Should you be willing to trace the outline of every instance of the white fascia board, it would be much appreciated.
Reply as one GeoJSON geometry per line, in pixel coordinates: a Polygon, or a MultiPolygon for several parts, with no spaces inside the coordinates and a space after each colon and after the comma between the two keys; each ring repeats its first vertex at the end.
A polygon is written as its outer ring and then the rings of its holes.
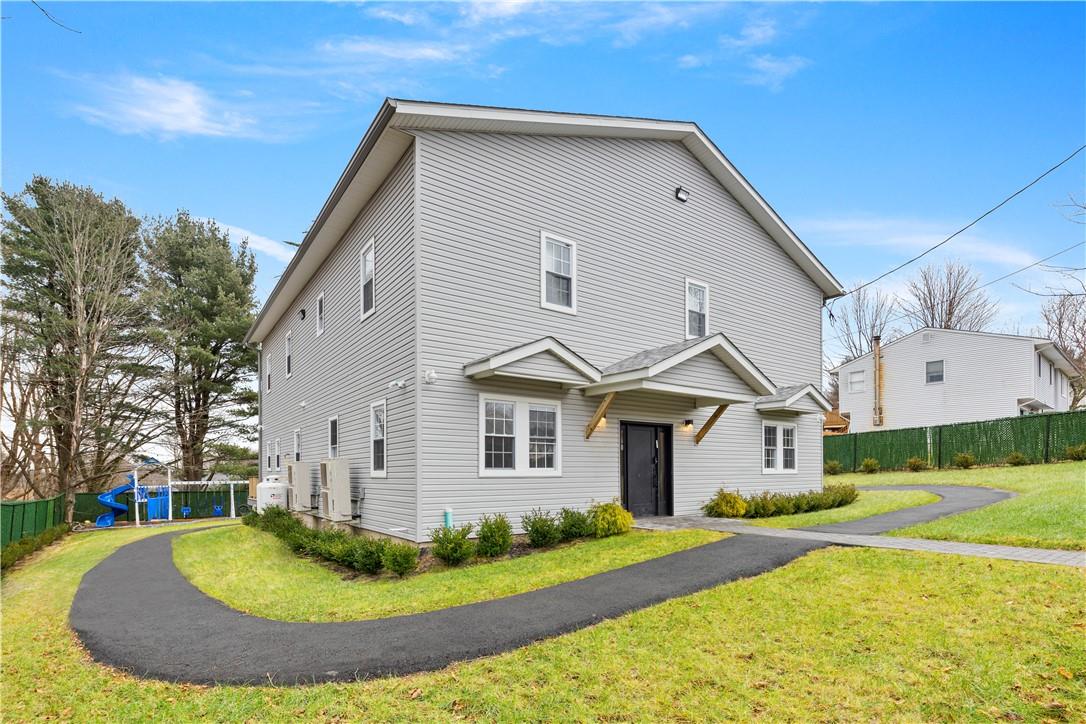
{"type": "Polygon", "coordinates": [[[778,410],[796,412],[804,415],[807,411],[799,410],[795,410],[793,407],[795,403],[804,397],[810,396],[821,409],[827,412],[831,410],[832,406],[825,396],[812,385],[809,384],[786,399],[763,402],[755,402],[755,409],[761,411],[767,411],[778,410]]]}
{"type": "Polygon", "coordinates": [[[711,352],[738,375],[756,392],[763,395],[772,394],[776,388],[772,381],[763,373],[725,337],[718,333],[701,342],[647,368],[647,377],[653,377],[681,363],[706,352],[711,352]]]}
{"type": "MultiPolygon", "coordinates": [[[[589,382],[599,382],[602,376],[601,372],[567,347],[552,337],[547,337],[497,354],[464,366],[464,376],[476,379],[494,375],[499,373],[500,368],[541,353],[548,353],[552,354],[586,378],[589,382]]],[[[548,380],[567,384],[567,380],[548,380]]]]}
{"type": "Polygon", "coordinates": [[[753,402],[755,397],[747,395],[739,395],[732,393],[715,390],[665,383],[661,383],[646,379],[633,379],[619,382],[610,381],[586,386],[582,388],[584,395],[590,397],[604,395],[612,392],[647,391],[679,396],[694,399],[699,407],[703,406],[721,404],[740,404],[753,402]]]}
{"type": "Polygon", "coordinates": [[[1074,365],[1053,342],[1047,341],[1035,345],[1035,349],[1051,362],[1066,375],[1072,377],[1077,376],[1079,372],[1074,365]]]}

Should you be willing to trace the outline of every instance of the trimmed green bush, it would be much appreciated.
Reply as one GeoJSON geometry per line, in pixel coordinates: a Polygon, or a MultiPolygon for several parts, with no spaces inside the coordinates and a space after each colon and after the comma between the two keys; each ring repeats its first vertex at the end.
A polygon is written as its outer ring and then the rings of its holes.
{"type": "Polygon", "coordinates": [[[593,533],[596,538],[602,538],[626,533],[631,530],[633,522],[633,515],[616,502],[597,503],[590,506],[589,515],[593,529],[593,533]]]}
{"type": "Polygon", "coordinates": [[[561,534],[557,522],[551,513],[538,509],[534,509],[522,517],[522,524],[531,546],[539,548],[553,546],[561,540],[561,534]]]}
{"type": "Polygon", "coordinates": [[[709,502],[703,506],[702,510],[707,516],[725,518],[741,518],[746,511],[747,505],[742,496],[735,492],[728,492],[724,488],[720,488],[709,502]]]}
{"type": "Polygon", "coordinates": [[[839,507],[850,504],[858,498],[858,492],[853,485],[843,484],[825,485],[822,491],[812,491],[794,494],[764,492],[744,497],[736,493],[726,493],[727,496],[733,496],[744,505],[743,513],[730,515],[715,515],[713,503],[725,492],[721,489],[703,509],[707,515],[714,517],[729,517],[760,518],[809,512],[839,507]]]}
{"type": "Polygon", "coordinates": [[[910,457],[906,462],[906,468],[913,472],[918,472],[928,470],[929,466],[926,459],[918,457],[910,457]]]}
{"type": "Polygon", "coordinates": [[[1021,466],[1029,464],[1029,460],[1022,452],[1015,451],[1008,455],[1004,462],[1010,466],[1021,466]]]}
{"type": "Polygon", "coordinates": [[[594,535],[594,530],[591,519],[587,513],[568,508],[562,508],[558,517],[558,523],[561,541],[567,541],[594,535]]]}
{"type": "Polygon", "coordinates": [[[432,552],[438,558],[450,566],[457,566],[473,557],[475,553],[476,543],[469,537],[473,529],[472,524],[467,524],[458,528],[436,528],[431,531],[432,552]]]}
{"type": "Polygon", "coordinates": [[[357,537],[352,542],[352,548],[350,552],[350,559],[347,565],[360,572],[372,575],[380,572],[383,566],[382,558],[385,550],[390,543],[385,539],[357,537]]]}
{"type": "Polygon", "coordinates": [[[251,511],[242,516],[242,523],[247,526],[254,527],[258,527],[260,520],[260,514],[254,511],[251,511]]]}
{"type": "Polygon", "coordinates": [[[24,537],[17,541],[10,543],[0,551],[0,569],[7,569],[21,559],[47,546],[66,535],[71,530],[67,522],[51,527],[34,536],[24,537]]]}
{"type": "Polygon", "coordinates": [[[1086,460],[1086,443],[1068,446],[1065,450],[1064,457],[1069,460],[1077,461],[1086,460]]]}
{"type": "Polygon", "coordinates": [[[976,458],[971,452],[958,452],[953,457],[953,466],[962,469],[968,469],[973,467],[976,463],[976,458]]]}
{"type": "Polygon", "coordinates": [[[477,546],[478,554],[485,557],[497,557],[507,554],[512,546],[512,528],[506,516],[500,513],[493,516],[485,515],[480,519],[477,546]]]}
{"type": "Polygon", "coordinates": [[[860,471],[867,474],[873,474],[879,472],[880,468],[880,465],[878,460],[874,458],[866,458],[862,460],[860,467],[860,471]]]}
{"type": "Polygon", "coordinates": [[[389,543],[384,549],[382,556],[382,562],[384,567],[396,574],[403,577],[417,569],[419,552],[417,547],[407,543],[389,543]]]}
{"type": "Polygon", "coordinates": [[[824,473],[828,475],[838,475],[844,472],[842,464],[836,460],[827,460],[824,464],[824,473]]]}

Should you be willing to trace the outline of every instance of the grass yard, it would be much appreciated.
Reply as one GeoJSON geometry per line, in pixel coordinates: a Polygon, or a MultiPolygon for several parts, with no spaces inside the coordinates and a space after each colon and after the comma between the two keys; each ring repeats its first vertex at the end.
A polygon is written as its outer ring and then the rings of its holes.
{"type": "Polygon", "coordinates": [[[636,530],[621,536],[583,542],[512,559],[427,572],[400,580],[389,574],[377,579],[347,580],[325,566],[293,554],[282,541],[270,534],[245,526],[238,526],[184,536],[174,542],[174,562],[182,573],[201,590],[234,608],[263,617],[294,621],[329,621],[356,620],[417,613],[516,594],[576,579],[719,540],[726,535],[709,531],[687,530],[661,533],[636,530]]]}
{"type": "Polygon", "coordinates": [[[778,528],[798,528],[846,522],[883,514],[897,510],[937,502],[940,497],[923,491],[860,491],[856,501],[844,507],[798,514],[747,520],[751,525],[778,528]]]}
{"type": "Polygon", "coordinates": [[[985,508],[894,531],[890,535],[946,540],[1086,551],[1086,462],[1065,462],[1044,465],[928,471],[919,473],[899,472],[842,475],[832,480],[860,485],[942,484],[984,486],[1017,492],[1017,497],[985,508]]]}
{"type": "MultiPolygon", "coordinates": [[[[2,695],[5,722],[50,718],[84,721],[171,720],[415,720],[664,719],[871,720],[926,721],[1011,719],[1077,721],[1086,716],[1086,598],[1081,571],[1051,566],[872,549],[825,549],[768,574],[687,596],[584,630],[498,656],[451,666],[439,672],[359,683],[296,688],[204,687],[139,680],[88,661],[67,625],[68,609],[82,574],[120,545],[153,532],[125,530],[70,538],[4,578],[2,586],[2,695]]],[[[214,635],[193,621],[193,636],[214,635]]]]}

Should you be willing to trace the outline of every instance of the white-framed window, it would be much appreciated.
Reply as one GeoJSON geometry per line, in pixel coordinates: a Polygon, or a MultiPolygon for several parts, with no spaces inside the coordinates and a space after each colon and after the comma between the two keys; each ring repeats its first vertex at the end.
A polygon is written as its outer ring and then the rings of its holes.
{"type": "Polygon", "coordinates": [[[270,472],[274,469],[273,464],[273,448],[272,441],[269,440],[266,444],[266,456],[267,460],[266,467],[266,472],[270,472]]]}
{"type": "Polygon", "coordinates": [[[577,309],[576,250],[576,243],[545,232],[541,232],[540,290],[541,298],[541,307],[566,313],[575,314],[577,309]]]}
{"type": "Polygon", "coordinates": [[[271,390],[272,382],[272,374],[270,370],[267,373],[266,390],[270,391],[271,390]]]}
{"type": "Polygon", "coordinates": [[[318,336],[324,333],[325,327],[325,297],[324,293],[320,293],[317,299],[316,324],[316,335],[318,336]]]}
{"type": "Polygon", "coordinates": [[[479,396],[479,475],[484,476],[553,476],[561,474],[561,409],[560,402],[515,396],[495,394],[479,396]]]}
{"type": "Polygon", "coordinates": [[[289,379],[292,374],[292,331],[288,331],[285,340],[285,377],[289,379]]]}
{"type": "Polygon", "coordinates": [[[1037,356],[1037,374],[1038,378],[1042,378],[1042,355],[1038,351],[1037,356]]]}
{"type": "Polygon", "coordinates": [[[293,432],[293,461],[297,462],[301,461],[301,433],[300,429],[295,429],[293,432]]]}
{"type": "Polygon", "coordinates": [[[709,286],[688,277],[685,281],[686,295],[686,339],[704,337],[708,332],[709,286]]]}
{"type": "Polygon", "coordinates": [[[773,423],[763,423],[762,457],[763,467],[763,473],[795,473],[797,469],[797,428],[795,424],[773,423]]]}
{"type": "Polygon", "coordinates": [[[1054,384],[1054,366],[1052,362],[1048,363],[1049,380],[1049,384],[1052,385],[1054,384]]]}
{"type": "Polygon", "coordinates": [[[333,459],[338,457],[339,437],[339,430],[338,417],[330,417],[327,422],[328,426],[328,457],[333,459]]]}
{"type": "Polygon", "coordinates": [[[850,372],[848,376],[848,391],[851,393],[863,392],[865,388],[865,370],[856,370],[850,372]]]}
{"type": "Polygon", "coordinates": [[[944,383],[944,360],[928,361],[925,366],[925,376],[926,384],[944,383]]]}
{"type": "Polygon", "coordinates": [[[387,455],[386,438],[386,401],[383,399],[371,404],[370,413],[371,477],[378,478],[386,478],[386,459],[387,455]]]}
{"type": "Polygon", "coordinates": [[[282,468],[281,447],[280,443],[280,439],[276,438],[274,444],[275,469],[279,472],[282,468]]]}
{"type": "Polygon", "coordinates": [[[360,253],[360,301],[361,319],[365,319],[372,314],[375,308],[375,237],[372,238],[364,245],[360,253]]]}

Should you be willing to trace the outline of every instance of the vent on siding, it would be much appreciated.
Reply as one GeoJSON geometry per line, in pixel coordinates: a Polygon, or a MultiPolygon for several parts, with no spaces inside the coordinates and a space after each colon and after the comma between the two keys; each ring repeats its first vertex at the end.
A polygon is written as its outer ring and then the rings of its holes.
{"type": "Polygon", "coordinates": [[[931,342],[932,336],[930,332],[922,333],[921,340],[921,344],[927,344],[931,342]]]}

